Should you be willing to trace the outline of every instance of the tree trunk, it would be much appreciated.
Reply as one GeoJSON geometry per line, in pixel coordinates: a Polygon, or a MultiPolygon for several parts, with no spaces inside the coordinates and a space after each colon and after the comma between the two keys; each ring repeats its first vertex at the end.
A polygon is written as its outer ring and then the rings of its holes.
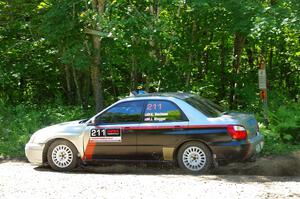
{"type": "Polygon", "coordinates": [[[190,50],[188,56],[188,70],[186,75],[186,79],[185,86],[186,90],[189,90],[189,88],[191,81],[191,75],[193,67],[194,50],[193,46],[195,42],[195,33],[197,29],[197,25],[195,20],[192,21],[191,30],[191,41],[190,50]]]}
{"type": "Polygon", "coordinates": [[[94,96],[96,108],[95,106],[96,113],[102,110],[103,108],[103,96],[101,79],[100,70],[100,39],[98,36],[94,35],[92,37],[93,41],[94,55],[94,64],[91,68],[91,78],[94,96]]]}
{"type": "Polygon", "coordinates": [[[81,92],[78,80],[78,77],[76,71],[74,67],[72,67],[73,78],[76,90],[77,102],[77,103],[81,105],[82,103],[81,92]]]}
{"type": "Polygon", "coordinates": [[[67,94],[68,104],[72,104],[73,100],[72,95],[71,78],[70,67],[68,65],[64,65],[65,75],[66,82],[67,94]]]}
{"type": "Polygon", "coordinates": [[[185,86],[186,90],[188,90],[190,83],[192,68],[193,67],[192,64],[192,57],[193,59],[192,55],[193,56],[192,52],[189,52],[188,59],[188,67],[189,67],[187,71],[186,78],[185,86]]]}
{"type": "MultiPolygon", "coordinates": [[[[131,77],[131,88],[130,86],[131,91],[137,89],[138,79],[137,62],[136,56],[134,52],[132,52],[131,57],[131,75],[130,73],[131,77]]],[[[136,35],[134,34],[131,39],[133,48],[136,47],[137,47],[137,42],[136,35]]]]}
{"type": "MultiPolygon", "coordinates": [[[[94,56],[93,64],[94,64],[91,68],[91,78],[94,96],[95,102],[95,106],[96,112],[102,111],[104,102],[103,101],[103,94],[101,78],[102,78],[101,73],[100,66],[101,68],[101,60],[100,49],[101,43],[100,36],[98,35],[92,34],[92,39],[94,51],[93,58],[94,56]]],[[[96,11],[99,16],[103,15],[105,8],[105,0],[93,0],[93,7],[94,11],[96,11]]],[[[101,31],[101,26],[99,22],[97,21],[95,29],[97,30],[95,31],[101,31]]]]}
{"type": "Polygon", "coordinates": [[[233,52],[234,50],[233,56],[234,54],[233,61],[233,78],[231,84],[230,103],[230,107],[231,109],[235,109],[237,106],[236,92],[238,84],[237,78],[239,77],[240,66],[241,58],[242,53],[245,41],[245,37],[243,34],[239,33],[235,33],[234,43],[234,47],[233,52]]]}
{"type": "MultiPolygon", "coordinates": [[[[203,73],[206,74],[208,73],[209,69],[209,48],[206,48],[204,51],[203,57],[204,65],[203,73]]],[[[207,39],[207,44],[206,44],[207,46],[212,42],[214,37],[214,33],[213,32],[209,33],[207,30],[208,41],[207,39]]]]}
{"type": "Polygon", "coordinates": [[[138,80],[136,79],[138,79],[137,76],[137,67],[136,58],[134,54],[132,54],[131,57],[131,75],[130,73],[131,77],[131,85],[130,89],[133,90],[137,89],[138,80]]]}
{"type": "MultiPolygon", "coordinates": [[[[67,104],[73,104],[74,101],[73,100],[72,88],[71,81],[71,77],[70,66],[66,64],[63,65],[65,73],[66,87],[67,91],[66,92],[67,96],[67,100],[68,100],[67,104]]],[[[64,43],[62,49],[62,54],[66,53],[65,52],[65,48],[64,43]]],[[[62,42],[63,44],[63,41],[62,42]]]]}
{"type": "Polygon", "coordinates": [[[200,55],[199,58],[201,60],[199,60],[201,64],[198,65],[198,79],[202,79],[208,72],[209,68],[209,58],[208,45],[213,41],[214,35],[211,31],[211,33],[206,29],[202,31],[201,30],[201,34],[203,38],[205,38],[204,42],[203,40],[204,47],[200,58],[200,55]]]}
{"type": "Polygon", "coordinates": [[[220,85],[219,96],[219,100],[224,99],[226,91],[225,90],[226,81],[225,77],[226,77],[225,71],[226,63],[226,47],[227,39],[225,35],[223,35],[221,40],[220,49],[221,49],[220,56],[220,85]]]}
{"type": "Polygon", "coordinates": [[[250,47],[246,49],[248,59],[248,63],[251,69],[254,69],[254,63],[253,50],[252,51],[251,47],[250,47]]]}
{"type": "Polygon", "coordinates": [[[113,72],[112,68],[110,68],[110,73],[112,78],[111,81],[112,85],[113,95],[114,101],[117,101],[118,100],[117,95],[118,97],[118,93],[115,81],[115,77],[114,79],[115,76],[113,72]]]}
{"type": "MultiPolygon", "coordinates": [[[[269,55],[269,60],[268,67],[269,71],[272,71],[273,65],[273,48],[271,45],[269,55]]],[[[268,73],[268,79],[272,79],[272,73],[270,73],[272,72],[268,73]]]]}
{"type": "MultiPolygon", "coordinates": [[[[157,63],[159,59],[159,54],[157,45],[151,34],[149,40],[150,50],[149,55],[154,61],[154,63],[157,63]]],[[[159,4],[159,0],[153,0],[149,7],[150,16],[151,15],[153,16],[151,17],[158,18],[159,16],[160,11],[159,4]]],[[[146,91],[149,92],[150,88],[150,84],[153,79],[151,75],[150,77],[151,72],[147,71],[146,70],[143,76],[144,76],[143,78],[145,82],[144,81],[145,85],[144,86],[146,91]]],[[[154,30],[154,26],[152,23],[151,29],[152,31],[154,30]]],[[[156,67],[156,65],[152,66],[155,67],[156,67]]]]}
{"type": "Polygon", "coordinates": [[[90,88],[91,82],[90,75],[90,71],[87,72],[89,73],[85,72],[83,73],[81,77],[82,87],[82,106],[84,110],[87,110],[88,108],[89,97],[91,93],[90,88]]]}

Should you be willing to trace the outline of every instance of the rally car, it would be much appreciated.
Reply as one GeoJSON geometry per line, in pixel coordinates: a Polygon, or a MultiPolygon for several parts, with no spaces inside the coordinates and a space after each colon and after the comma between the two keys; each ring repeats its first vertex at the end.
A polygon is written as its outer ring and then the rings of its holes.
{"type": "Polygon", "coordinates": [[[246,161],[257,155],[263,149],[263,137],[259,131],[258,124],[254,116],[249,114],[224,112],[219,106],[208,100],[193,94],[185,93],[154,93],[132,96],[120,100],[89,119],[63,123],[47,127],[39,130],[32,135],[25,148],[26,156],[31,163],[41,165],[47,163],[56,171],[69,171],[81,164],[87,164],[93,161],[156,161],[160,162],[171,161],[178,164],[183,170],[195,174],[203,174],[221,162],[246,161]]]}

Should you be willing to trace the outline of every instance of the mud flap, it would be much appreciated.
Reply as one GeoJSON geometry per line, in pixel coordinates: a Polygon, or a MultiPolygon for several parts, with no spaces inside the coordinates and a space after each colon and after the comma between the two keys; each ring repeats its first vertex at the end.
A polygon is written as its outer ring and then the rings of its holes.
{"type": "Polygon", "coordinates": [[[219,166],[218,162],[216,158],[216,154],[213,154],[213,166],[214,168],[218,168],[219,166]]]}

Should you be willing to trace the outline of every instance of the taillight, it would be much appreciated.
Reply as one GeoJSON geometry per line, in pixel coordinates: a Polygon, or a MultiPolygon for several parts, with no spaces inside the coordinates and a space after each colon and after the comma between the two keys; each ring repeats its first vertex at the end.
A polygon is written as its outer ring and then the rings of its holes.
{"type": "Polygon", "coordinates": [[[227,125],[227,129],[231,137],[236,140],[242,140],[247,138],[247,133],[246,129],[242,126],[236,125],[229,125],[228,127],[227,125]]]}

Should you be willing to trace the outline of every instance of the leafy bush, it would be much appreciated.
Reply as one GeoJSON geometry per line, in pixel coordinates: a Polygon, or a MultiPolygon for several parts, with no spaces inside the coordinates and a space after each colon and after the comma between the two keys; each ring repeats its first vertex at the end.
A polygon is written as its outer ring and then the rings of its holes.
{"type": "Polygon", "coordinates": [[[261,125],[260,130],[263,135],[264,135],[265,143],[263,151],[262,150],[263,155],[278,154],[287,154],[297,150],[300,150],[300,144],[293,144],[287,143],[282,141],[279,134],[270,129],[266,129],[263,125],[261,125]]]}
{"type": "Polygon", "coordinates": [[[263,134],[265,138],[265,145],[264,154],[283,154],[288,153],[295,150],[300,150],[300,107],[298,103],[291,103],[293,104],[288,104],[280,106],[276,109],[271,107],[272,111],[269,112],[270,124],[269,129],[266,129],[262,124],[260,129],[263,134]]]}
{"type": "Polygon", "coordinates": [[[279,107],[275,112],[274,114],[271,114],[270,121],[272,125],[271,127],[274,132],[278,134],[281,140],[286,143],[290,143],[295,144],[299,142],[300,140],[300,108],[299,104],[296,103],[288,105],[279,107]]]}
{"type": "Polygon", "coordinates": [[[60,106],[48,105],[40,107],[35,105],[23,105],[21,104],[15,107],[11,106],[6,106],[2,101],[0,104],[0,112],[1,110],[0,119],[1,124],[0,129],[0,156],[12,156],[10,157],[24,156],[24,146],[28,141],[31,135],[37,130],[46,126],[66,121],[69,121],[84,118],[88,118],[93,115],[92,111],[83,111],[81,107],[73,106],[60,106]]]}

